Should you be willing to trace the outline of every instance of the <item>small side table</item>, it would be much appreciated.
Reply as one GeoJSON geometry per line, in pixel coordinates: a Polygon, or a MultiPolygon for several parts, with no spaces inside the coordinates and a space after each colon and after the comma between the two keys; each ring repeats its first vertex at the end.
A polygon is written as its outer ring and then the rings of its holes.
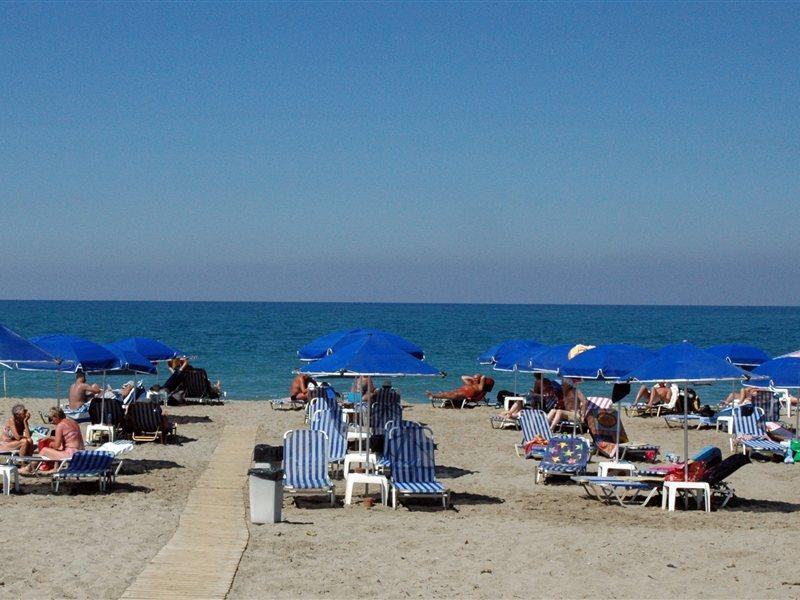
{"type": "Polygon", "coordinates": [[[717,417],[716,424],[716,430],[719,431],[721,424],[725,424],[727,433],[732,433],[733,427],[733,416],[721,416],[717,417]]]}
{"type": "Polygon", "coordinates": [[[12,480],[13,482],[15,492],[19,492],[19,476],[17,467],[13,465],[0,465],[0,475],[2,478],[2,489],[4,495],[10,495],[11,486],[12,480]]]}
{"type": "Polygon", "coordinates": [[[636,473],[637,469],[634,464],[626,462],[613,462],[607,461],[599,463],[598,468],[598,472],[599,476],[604,477],[610,476],[612,474],[634,475],[636,473]]]}
{"type": "Polygon", "coordinates": [[[87,426],[86,433],[86,439],[89,444],[93,444],[95,441],[95,436],[100,436],[107,435],[109,443],[115,441],[114,427],[109,425],[97,424],[91,424],[87,426]]]}
{"type": "Polygon", "coordinates": [[[367,494],[369,484],[377,484],[381,486],[381,500],[384,507],[387,503],[388,497],[388,479],[384,476],[375,474],[351,473],[346,476],[346,491],[344,505],[351,505],[353,486],[357,483],[361,483],[365,485],[365,494],[367,494]]]}
{"type": "Polygon", "coordinates": [[[693,491],[699,508],[700,505],[700,498],[703,497],[704,502],[705,512],[711,512],[711,494],[710,485],[705,482],[668,481],[663,483],[662,500],[662,511],[668,507],[668,511],[674,511],[677,492],[680,490],[693,491]]]}
{"type": "Polygon", "coordinates": [[[509,411],[512,404],[518,401],[520,401],[524,407],[526,401],[525,397],[519,396],[506,396],[504,399],[504,409],[507,413],[509,411]]]}
{"type": "Polygon", "coordinates": [[[344,477],[347,478],[350,473],[350,468],[351,464],[359,464],[364,465],[368,464],[374,467],[377,463],[377,457],[375,453],[370,453],[368,458],[365,452],[346,453],[344,460],[344,465],[343,469],[344,477]]]}

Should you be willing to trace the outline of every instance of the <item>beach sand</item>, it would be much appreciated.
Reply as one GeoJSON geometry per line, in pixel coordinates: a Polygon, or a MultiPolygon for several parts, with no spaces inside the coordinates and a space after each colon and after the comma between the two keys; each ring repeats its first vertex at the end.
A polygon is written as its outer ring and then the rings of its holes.
{"type": "MultiPolygon", "coordinates": [[[[494,409],[442,410],[414,404],[404,416],[430,425],[436,435],[439,478],[453,491],[453,509],[445,511],[426,500],[393,510],[377,505],[369,510],[360,503],[342,508],[343,481],[336,481],[340,505],[331,509],[322,497],[285,500],[282,524],[250,526],[250,538],[229,595],[233,598],[460,597],[800,597],[800,580],[792,550],[800,528],[798,488],[800,469],[789,465],[754,462],[729,478],[740,499],[731,507],[708,514],[698,511],[662,512],[656,505],[644,509],[608,506],[587,498],[579,485],[533,485],[534,462],[516,457],[513,446],[522,435],[516,431],[494,431],[487,422],[494,409]]],[[[169,408],[178,423],[178,444],[140,444],[126,458],[125,468],[113,493],[99,494],[96,484],[66,485],[58,496],[50,494],[49,478],[23,479],[23,495],[0,496],[0,516],[6,541],[0,580],[0,597],[117,598],[172,535],[188,495],[214,449],[224,424],[259,423],[258,442],[279,444],[285,430],[302,426],[302,413],[272,411],[266,402],[231,402],[224,406],[169,408]]],[[[632,440],[660,443],[663,451],[682,453],[682,430],[666,428],[661,419],[630,418],[623,421],[632,440]]],[[[728,454],[728,435],[711,431],[690,431],[690,452],[712,442],[728,454]]],[[[23,400],[34,413],[54,404],[47,400],[23,400]]],[[[0,418],[6,419],[13,401],[3,401],[0,418]]]]}

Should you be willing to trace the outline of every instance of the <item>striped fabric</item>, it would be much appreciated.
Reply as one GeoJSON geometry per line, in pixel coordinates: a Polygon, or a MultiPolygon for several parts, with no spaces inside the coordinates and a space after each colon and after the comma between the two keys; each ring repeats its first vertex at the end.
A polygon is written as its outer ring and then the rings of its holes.
{"type": "Polygon", "coordinates": [[[306,407],[307,412],[306,419],[310,422],[313,415],[316,411],[323,410],[342,410],[335,398],[332,398],[325,393],[324,389],[317,388],[309,393],[309,400],[306,407]]]}
{"type": "Polygon", "coordinates": [[[778,422],[780,419],[780,401],[774,398],[774,393],[770,390],[756,390],[751,398],[751,405],[755,407],[760,408],[765,416],[766,421],[773,422],[778,422]]]}
{"type": "Polygon", "coordinates": [[[390,421],[399,422],[402,420],[402,407],[398,402],[388,401],[377,401],[371,406],[370,423],[373,435],[384,435],[386,423],[390,421]]]}
{"type": "Polygon", "coordinates": [[[546,414],[540,410],[522,410],[519,414],[519,422],[523,436],[522,445],[534,439],[537,435],[548,441],[552,438],[552,434],[548,424],[546,414]]]}
{"type": "MultiPolygon", "coordinates": [[[[413,427],[424,427],[418,423],[413,421],[402,420],[398,422],[389,420],[386,424],[383,454],[376,464],[377,467],[383,469],[391,469],[392,465],[392,456],[395,451],[394,446],[400,438],[401,432],[398,430],[413,427]]],[[[430,428],[425,427],[429,436],[433,439],[433,434],[430,428]]]]}
{"type": "Polygon", "coordinates": [[[537,480],[549,474],[566,474],[577,475],[585,473],[590,456],[589,446],[582,437],[553,437],[549,442],[543,458],[537,468],[537,480]]]}
{"type": "Polygon", "coordinates": [[[315,490],[319,489],[328,490],[332,488],[332,483],[328,475],[328,443],[327,436],[324,431],[299,429],[287,432],[284,437],[284,456],[285,486],[293,490],[315,490]]]}
{"type": "Polygon", "coordinates": [[[610,410],[613,406],[611,398],[607,397],[602,397],[590,396],[587,397],[588,409],[590,411],[606,410],[610,410]]]}
{"type": "Polygon", "coordinates": [[[410,427],[401,427],[393,429],[390,437],[393,487],[404,494],[445,494],[445,487],[436,480],[435,473],[434,446],[431,430],[426,427],[410,427]]]}
{"type": "Polygon", "coordinates": [[[766,451],[785,454],[785,448],[778,443],[772,440],[767,436],[763,419],[764,413],[762,409],[758,407],[746,406],[734,407],[732,412],[734,427],[734,433],[736,441],[744,446],[753,450],[766,451]]]}
{"type": "Polygon", "coordinates": [[[111,452],[96,450],[94,451],[78,451],[71,458],[65,469],[54,473],[53,478],[54,491],[58,491],[58,484],[60,480],[73,479],[78,480],[80,479],[95,478],[100,480],[100,487],[103,492],[105,490],[107,481],[111,475],[111,464],[116,456],[111,452]]]}
{"type": "Polygon", "coordinates": [[[328,460],[331,462],[342,461],[347,453],[347,424],[342,420],[341,411],[324,410],[314,412],[311,423],[311,429],[325,432],[328,438],[328,460]]]}
{"type": "Polygon", "coordinates": [[[138,402],[130,405],[128,409],[128,417],[133,435],[156,435],[161,433],[162,427],[162,411],[160,406],[154,403],[146,402],[138,402]]]}
{"type": "Polygon", "coordinates": [[[383,402],[381,401],[400,403],[400,394],[396,389],[382,386],[376,390],[375,402],[383,402]]]}

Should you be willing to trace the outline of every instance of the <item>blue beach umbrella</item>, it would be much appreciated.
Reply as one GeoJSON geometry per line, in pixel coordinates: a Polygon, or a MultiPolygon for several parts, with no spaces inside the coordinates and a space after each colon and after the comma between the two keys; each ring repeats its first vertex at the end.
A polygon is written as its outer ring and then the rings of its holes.
{"type": "Polygon", "coordinates": [[[157,340],[141,337],[132,337],[113,342],[112,345],[124,351],[130,351],[134,352],[150,361],[165,361],[183,355],[180,351],[157,340]]]}
{"type": "Polygon", "coordinates": [[[493,345],[478,357],[478,363],[485,365],[491,365],[505,359],[510,356],[519,354],[521,352],[525,352],[543,348],[544,344],[532,339],[512,339],[493,345]]]}
{"type": "Polygon", "coordinates": [[[121,348],[115,344],[106,344],[102,345],[117,357],[117,366],[111,371],[115,374],[131,373],[138,374],[156,374],[156,368],[152,362],[137,352],[121,348]]]}
{"type": "Polygon", "coordinates": [[[40,370],[81,370],[85,372],[101,372],[113,370],[118,364],[118,360],[114,353],[100,345],[85,339],[75,336],[63,334],[55,334],[35,337],[31,339],[33,343],[41,347],[53,355],[69,361],[73,364],[71,369],[59,368],[55,365],[51,368],[44,366],[40,370]]]}
{"type": "Polygon", "coordinates": [[[318,360],[365,337],[380,336],[393,345],[420,360],[424,359],[424,352],[420,347],[397,335],[379,330],[366,328],[352,329],[337,331],[318,338],[302,347],[297,353],[300,360],[306,362],[318,360]]]}
{"type": "Polygon", "coordinates": [[[762,349],[749,345],[733,343],[717,345],[710,347],[706,351],[720,358],[722,358],[734,365],[749,371],[771,359],[762,349]]]}
{"type": "MultiPolygon", "coordinates": [[[[585,351],[565,363],[561,369],[562,377],[603,381],[616,381],[646,361],[651,359],[656,355],[649,350],[635,345],[623,344],[603,344],[585,351]]],[[[615,462],[619,460],[619,442],[621,426],[621,412],[617,403],[615,462]]]]}
{"type": "Polygon", "coordinates": [[[442,371],[406,352],[389,341],[383,335],[368,335],[340,348],[328,356],[303,366],[298,372],[316,376],[357,377],[361,376],[380,377],[427,376],[443,376],[442,371]]]}
{"type": "MultiPolygon", "coordinates": [[[[4,325],[0,324],[0,361],[6,368],[18,368],[22,365],[38,363],[56,365],[60,362],[60,359],[39,347],[4,325]]],[[[6,377],[5,371],[3,371],[3,379],[4,395],[7,396],[6,377]]]]}
{"type": "Polygon", "coordinates": [[[669,345],[661,349],[657,356],[641,364],[623,377],[629,381],[648,382],[652,383],[665,382],[684,385],[684,478],[688,481],[688,384],[693,383],[710,383],[718,381],[741,381],[751,377],[748,373],[734,366],[726,360],[705,351],[685,341],[680,343],[669,345]]]}

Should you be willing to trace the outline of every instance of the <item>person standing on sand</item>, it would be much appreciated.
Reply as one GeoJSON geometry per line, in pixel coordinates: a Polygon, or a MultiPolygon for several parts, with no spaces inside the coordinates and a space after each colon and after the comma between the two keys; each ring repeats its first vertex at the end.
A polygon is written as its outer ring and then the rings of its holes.
{"type": "Polygon", "coordinates": [[[77,371],[75,381],[70,387],[69,392],[69,400],[68,405],[71,410],[76,411],[82,408],[86,402],[101,393],[100,387],[96,384],[89,385],[86,381],[85,372],[77,371]]]}

